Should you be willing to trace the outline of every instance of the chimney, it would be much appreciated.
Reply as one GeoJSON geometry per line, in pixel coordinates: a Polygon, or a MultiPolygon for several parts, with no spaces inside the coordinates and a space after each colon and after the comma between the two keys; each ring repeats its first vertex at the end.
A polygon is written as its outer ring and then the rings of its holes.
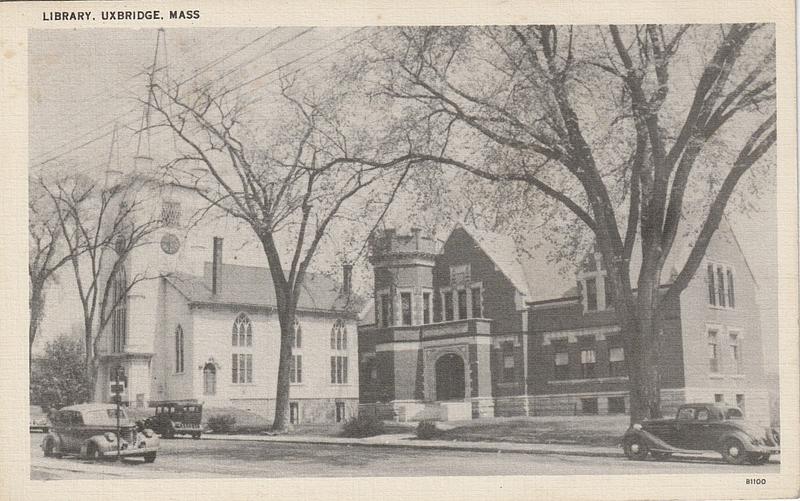
{"type": "Polygon", "coordinates": [[[414,227],[410,230],[411,232],[414,240],[415,250],[419,250],[420,248],[420,231],[422,231],[418,228],[414,227]]]}
{"type": "Polygon", "coordinates": [[[352,291],[352,274],[353,264],[343,264],[342,267],[343,274],[342,283],[342,295],[350,295],[352,291]]]}
{"type": "Polygon", "coordinates": [[[223,238],[219,237],[214,237],[213,240],[212,273],[212,294],[217,294],[221,289],[220,277],[222,270],[222,252],[223,238]]]}

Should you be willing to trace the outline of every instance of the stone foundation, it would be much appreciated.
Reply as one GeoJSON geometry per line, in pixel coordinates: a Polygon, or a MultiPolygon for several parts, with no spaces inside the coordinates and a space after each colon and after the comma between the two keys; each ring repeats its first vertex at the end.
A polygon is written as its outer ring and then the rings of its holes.
{"type": "MultiPolygon", "coordinates": [[[[344,403],[345,413],[342,422],[356,416],[359,410],[358,399],[342,399],[331,398],[327,399],[290,399],[290,403],[298,403],[299,419],[296,424],[327,424],[336,423],[336,403],[344,403]]],[[[271,421],[274,417],[275,399],[231,399],[231,406],[256,413],[271,421]]]]}

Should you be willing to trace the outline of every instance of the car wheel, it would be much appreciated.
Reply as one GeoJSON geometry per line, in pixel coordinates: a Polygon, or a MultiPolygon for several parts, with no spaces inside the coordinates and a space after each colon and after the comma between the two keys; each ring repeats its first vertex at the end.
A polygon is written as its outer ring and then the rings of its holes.
{"type": "Polygon", "coordinates": [[[652,456],[657,460],[662,461],[666,460],[670,458],[672,454],[667,452],[658,452],[655,451],[651,452],[652,456]]]}
{"type": "Polygon", "coordinates": [[[144,462],[147,463],[152,463],[155,461],[157,453],[155,452],[149,452],[144,454],[144,462]]]}
{"type": "Polygon", "coordinates": [[[729,438],[723,442],[721,453],[724,460],[730,464],[742,465],[748,460],[748,455],[741,441],[735,438],[729,438]]]}
{"type": "Polygon", "coordinates": [[[45,442],[44,453],[44,457],[50,457],[61,458],[61,454],[55,452],[55,443],[53,439],[49,439],[45,442]]]}
{"type": "Polygon", "coordinates": [[[629,459],[636,460],[645,460],[649,451],[648,445],[639,437],[633,437],[625,442],[624,449],[625,454],[629,459]]]}
{"type": "Polygon", "coordinates": [[[88,460],[94,461],[98,461],[102,459],[102,455],[101,455],[100,451],[96,445],[91,442],[87,447],[87,451],[86,455],[88,460]]]}
{"type": "Polygon", "coordinates": [[[192,433],[192,438],[196,440],[201,438],[201,434],[199,433],[194,433],[193,435],[192,433]]]}

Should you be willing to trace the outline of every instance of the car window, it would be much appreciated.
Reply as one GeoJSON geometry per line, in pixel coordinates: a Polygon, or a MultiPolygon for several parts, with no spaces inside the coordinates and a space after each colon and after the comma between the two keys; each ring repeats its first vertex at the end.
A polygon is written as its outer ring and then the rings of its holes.
{"type": "Polygon", "coordinates": [[[743,418],[743,414],[740,409],[736,408],[728,408],[726,414],[726,418],[729,419],[741,419],[743,418]]]}
{"type": "Polygon", "coordinates": [[[697,413],[696,418],[698,421],[708,421],[709,419],[709,411],[706,409],[699,409],[697,413]]]}
{"type": "MultiPolygon", "coordinates": [[[[101,409],[90,411],[86,411],[83,416],[85,424],[100,426],[115,426],[117,419],[117,409],[112,408],[108,409],[101,409]]],[[[130,425],[129,421],[124,409],[119,409],[120,425],[130,425]]]]}
{"type": "Polygon", "coordinates": [[[695,409],[688,407],[686,408],[680,408],[677,417],[678,420],[690,420],[694,419],[695,415],[695,409]]]}

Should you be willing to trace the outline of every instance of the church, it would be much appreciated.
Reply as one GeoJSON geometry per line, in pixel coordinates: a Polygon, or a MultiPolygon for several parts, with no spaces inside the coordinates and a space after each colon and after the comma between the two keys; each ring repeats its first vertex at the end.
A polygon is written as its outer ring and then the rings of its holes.
{"type": "MultiPolygon", "coordinates": [[[[126,258],[125,266],[114,276],[115,291],[125,291],[128,279],[145,274],[157,277],[136,283],[112,312],[112,319],[101,336],[99,350],[100,370],[95,391],[96,401],[110,401],[114,368],[121,367],[124,373],[123,401],[132,407],[145,407],[155,401],[192,400],[216,408],[234,407],[254,412],[270,419],[274,416],[280,336],[275,294],[263,251],[249,229],[225,214],[210,215],[198,223],[192,219],[203,209],[203,200],[190,189],[176,184],[144,183],[142,188],[149,190],[153,214],[164,224],[126,258]]],[[[326,423],[343,421],[357,413],[359,380],[357,365],[357,313],[351,288],[351,268],[347,266],[333,276],[309,272],[299,301],[292,348],[290,403],[291,423],[326,423]]]]}
{"type": "MultiPolygon", "coordinates": [[[[560,283],[545,274],[549,263],[524,261],[517,255],[515,243],[507,237],[457,225],[441,247],[415,229],[405,235],[389,229],[371,241],[371,261],[374,267],[374,314],[364,319],[358,329],[361,411],[400,421],[427,419],[456,420],[501,416],[624,414],[630,412],[626,355],[599,255],[590,256],[580,265],[573,265],[575,281],[560,283]]],[[[675,303],[664,305],[665,318],[660,361],[662,411],[668,415],[685,402],[726,402],[741,407],[749,419],[769,424],[769,406],[764,371],[756,281],[729,224],[724,219],[714,236],[699,271],[675,303]]],[[[665,265],[661,284],[669,284],[683,264],[678,257],[665,265]]]]}

